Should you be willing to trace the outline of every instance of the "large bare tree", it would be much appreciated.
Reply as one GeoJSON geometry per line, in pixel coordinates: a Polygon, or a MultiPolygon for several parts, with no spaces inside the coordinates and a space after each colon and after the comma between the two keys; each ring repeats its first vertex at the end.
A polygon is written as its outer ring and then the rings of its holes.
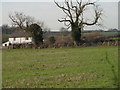
{"type": "Polygon", "coordinates": [[[71,26],[71,33],[72,37],[75,42],[76,45],[79,45],[81,40],[81,29],[82,31],[85,25],[90,26],[95,25],[99,25],[99,19],[101,19],[102,11],[96,3],[97,2],[90,2],[90,0],[86,2],[81,1],[83,0],[74,2],[71,0],[72,1],[66,0],[62,3],[64,4],[62,6],[61,3],[59,3],[55,1],[54,1],[57,6],[64,12],[66,16],[63,18],[57,21],[61,22],[65,22],[64,23],[69,29],[71,26]],[[94,13],[93,11],[94,15],[92,22],[91,20],[87,20],[85,17],[84,13],[85,13],[87,7],[90,7],[88,6],[93,7],[94,13]]]}

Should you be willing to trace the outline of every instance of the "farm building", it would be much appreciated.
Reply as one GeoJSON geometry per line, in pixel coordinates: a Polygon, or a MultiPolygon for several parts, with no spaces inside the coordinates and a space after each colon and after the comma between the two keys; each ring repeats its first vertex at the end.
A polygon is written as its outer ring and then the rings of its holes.
{"type": "Polygon", "coordinates": [[[15,37],[13,38],[8,38],[10,39],[6,42],[1,45],[3,46],[8,46],[12,44],[31,44],[32,42],[32,37],[15,37]]]}
{"type": "Polygon", "coordinates": [[[13,35],[12,33],[8,39],[8,41],[3,43],[2,46],[8,46],[14,44],[31,44],[32,42],[32,37],[29,37],[31,36],[27,33],[23,32],[15,32],[13,35]]]}

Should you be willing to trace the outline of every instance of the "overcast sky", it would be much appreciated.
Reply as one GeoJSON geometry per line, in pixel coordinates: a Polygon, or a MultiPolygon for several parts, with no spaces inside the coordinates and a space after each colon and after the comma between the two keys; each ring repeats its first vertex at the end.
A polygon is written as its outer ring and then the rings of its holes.
{"type": "MultiPolygon", "coordinates": [[[[43,21],[47,27],[48,27],[52,30],[58,30],[62,27],[64,27],[64,24],[57,21],[61,18],[64,17],[64,12],[63,14],[62,10],[57,7],[56,6],[53,1],[54,0],[49,0],[49,3],[47,0],[43,0],[45,1],[43,3],[42,0],[40,1],[42,2],[34,2],[34,0],[24,0],[25,1],[27,2],[22,2],[23,0],[21,0],[21,3],[19,0],[16,0],[20,2],[14,2],[14,0],[10,0],[12,2],[8,2],[9,0],[5,0],[0,3],[0,8],[2,4],[2,16],[0,13],[0,18],[2,18],[2,22],[0,22],[0,25],[5,24],[9,24],[10,26],[11,22],[10,19],[8,17],[9,13],[14,13],[14,11],[22,12],[27,15],[33,16],[34,17],[38,20],[43,21]]],[[[102,27],[95,27],[97,26],[90,27],[86,27],[86,29],[103,29],[118,28],[118,3],[117,1],[119,0],[109,0],[112,2],[108,2],[108,0],[105,1],[107,2],[99,2],[99,3],[103,9],[104,13],[103,18],[103,22],[102,22],[105,27],[104,28],[102,27]]],[[[88,13],[87,18],[89,15],[88,13]]],[[[1,12],[1,8],[0,10],[1,12]]]]}

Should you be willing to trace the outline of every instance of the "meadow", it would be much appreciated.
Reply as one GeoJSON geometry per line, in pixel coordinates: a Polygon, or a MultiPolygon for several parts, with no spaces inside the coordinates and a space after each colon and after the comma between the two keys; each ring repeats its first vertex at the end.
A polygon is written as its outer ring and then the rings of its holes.
{"type": "Polygon", "coordinates": [[[2,55],[2,63],[3,73],[2,84],[3,88],[115,88],[117,87],[115,78],[115,74],[117,77],[118,73],[118,47],[108,46],[110,47],[105,46],[107,47],[86,47],[72,48],[46,49],[13,49],[3,50],[2,55]],[[115,72],[113,73],[110,63],[112,65],[115,72]]]}

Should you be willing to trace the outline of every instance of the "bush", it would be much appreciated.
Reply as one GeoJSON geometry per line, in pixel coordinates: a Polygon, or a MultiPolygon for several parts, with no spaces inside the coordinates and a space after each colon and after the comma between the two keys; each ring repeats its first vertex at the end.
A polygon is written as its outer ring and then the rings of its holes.
{"type": "Polygon", "coordinates": [[[49,41],[52,45],[53,44],[57,41],[56,40],[54,36],[50,36],[52,37],[49,37],[49,41]]]}
{"type": "Polygon", "coordinates": [[[29,28],[28,29],[28,30],[31,34],[32,37],[35,45],[40,46],[38,45],[43,44],[43,33],[42,29],[39,25],[35,24],[31,24],[29,28]]]}

